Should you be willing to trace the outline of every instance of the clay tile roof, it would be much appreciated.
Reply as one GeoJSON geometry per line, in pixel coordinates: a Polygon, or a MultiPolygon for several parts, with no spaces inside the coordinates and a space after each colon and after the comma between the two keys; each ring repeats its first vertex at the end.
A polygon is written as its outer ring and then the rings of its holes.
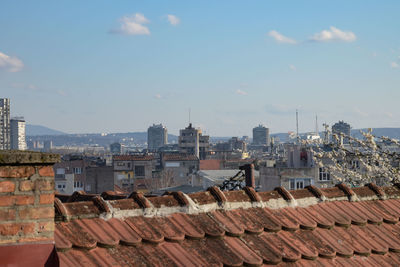
{"type": "Polygon", "coordinates": [[[113,160],[126,161],[147,161],[154,160],[154,156],[152,155],[115,155],[114,157],[113,155],[113,160]]]}
{"type": "Polygon", "coordinates": [[[374,184],[352,189],[344,186],[322,189],[311,186],[303,190],[289,191],[278,187],[274,191],[257,193],[251,187],[241,191],[222,192],[216,186],[206,191],[187,195],[181,192],[172,192],[163,196],[147,197],[139,193],[132,193],[128,198],[108,200],[98,196],[88,201],[63,203],[56,198],[55,204],[56,212],[55,241],[61,266],[223,266],[261,265],[322,266],[400,266],[400,191],[398,187],[378,187],[374,184]]]}
{"type": "Polygon", "coordinates": [[[164,154],[163,156],[163,160],[166,161],[197,161],[198,159],[195,155],[189,154],[164,154]]]}
{"type": "Polygon", "coordinates": [[[217,159],[209,159],[207,160],[200,160],[199,170],[220,170],[221,168],[221,160],[217,159]]]}

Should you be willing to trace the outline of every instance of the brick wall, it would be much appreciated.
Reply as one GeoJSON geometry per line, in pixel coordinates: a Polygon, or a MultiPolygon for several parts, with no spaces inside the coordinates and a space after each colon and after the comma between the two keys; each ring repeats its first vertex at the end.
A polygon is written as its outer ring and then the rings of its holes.
{"type": "Polygon", "coordinates": [[[54,243],[54,176],[52,165],[60,158],[56,155],[31,152],[25,152],[9,151],[7,152],[0,152],[0,246],[32,243],[54,243]]]}

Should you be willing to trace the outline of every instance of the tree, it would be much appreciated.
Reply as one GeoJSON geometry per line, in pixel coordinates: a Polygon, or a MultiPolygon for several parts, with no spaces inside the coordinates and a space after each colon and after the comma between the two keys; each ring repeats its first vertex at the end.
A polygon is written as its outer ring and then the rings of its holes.
{"type": "Polygon", "coordinates": [[[328,172],[335,182],[341,182],[346,183],[352,186],[361,186],[367,183],[373,182],[381,186],[400,182],[400,170],[399,166],[400,158],[399,154],[400,148],[399,140],[392,139],[387,137],[378,137],[372,134],[372,130],[370,129],[366,132],[360,131],[364,138],[364,141],[341,133],[332,133],[332,142],[325,142],[324,145],[313,145],[305,140],[303,144],[311,147],[314,152],[313,154],[314,160],[318,166],[328,172]],[[344,139],[349,140],[349,144],[343,144],[344,139]]]}

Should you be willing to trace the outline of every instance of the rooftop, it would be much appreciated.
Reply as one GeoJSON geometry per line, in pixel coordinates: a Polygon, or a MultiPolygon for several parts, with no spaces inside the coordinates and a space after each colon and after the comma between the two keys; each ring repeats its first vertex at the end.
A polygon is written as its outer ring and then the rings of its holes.
{"type": "Polygon", "coordinates": [[[152,155],[115,155],[114,157],[113,155],[113,160],[122,161],[149,161],[154,160],[154,156],[152,155]]]}
{"type": "Polygon", "coordinates": [[[251,188],[246,187],[243,191],[221,191],[215,186],[206,191],[187,195],[181,192],[174,192],[158,197],[146,197],[139,193],[133,193],[127,198],[120,196],[113,198],[111,193],[85,198],[70,198],[72,202],[62,203],[59,199],[55,200],[56,219],[55,236],[56,247],[62,266],[98,265],[139,266],[161,265],[166,266],[238,266],[245,265],[260,266],[264,264],[307,266],[332,266],[336,265],[353,266],[400,266],[400,190],[397,186],[381,187],[371,184],[364,187],[350,189],[344,185],[323,189],[312,186],[302,190],[288,191],[281,187],[269,192],[256,192],[251,188]]]}
{"type": "Polygon", "coordinates": [[[197,155],[189,154],[177,154],[173,153],[175,154],[164,154],[163,156],[163,160],[166,161],[196,161],[200,160],[195,156],[197,155]]]}

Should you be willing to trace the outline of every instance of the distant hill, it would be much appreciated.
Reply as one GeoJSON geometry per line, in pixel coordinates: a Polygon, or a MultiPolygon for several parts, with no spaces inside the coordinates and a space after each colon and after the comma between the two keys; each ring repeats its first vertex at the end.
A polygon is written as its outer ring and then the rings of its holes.
{"type": "MultiPolygon", "coordinates": [[[[382,137],[383,136],[395,139],[400,139],[400,128],[372,128],[372,134],[378,137],[382,137]]],[[[361,135],[360,130],[364,131],[362,132],[367,132],[368,130],[369,129],[355,129],[351,130],[351,135],[356,138],[361,139],[363,138],[362,133],[361,135]]]]}
{"type": "Polygon", "coordinates": [[[26,127],[26,135],[29,136],[49,135],[65,135],[65,133],[57,130],[51,129],[47,127],[39,125],[35,125],[27,124],[26,127]]]}
{"type": "MultiPolygon", "coordinates": [[[[139,144],[145,144],[147,141],[147,132],[112,133],[105,135],[99,133],[85,134],[68,134],[39,125],[27,125],[26,130],[26,134],[31,141],[38,141],[42,142],[48,140],[52,141],[54,146],[80,146],[84,145],[107,146],[114,142],[119,142],[127,146],[133,146],[139,144]]],[[[400,139],[400,128],[373,128],[373,134],[377,136],[385,136],[396,139],[400,139]]],[[[271,137],[279,138],[280,143],[288,141],[288,133],[272,133],[271,137]]],[[[214,143],[220,142],[224,142],[230,139],[232,137],[210,137],[210,141],[214,143]]],[[[178,143],[178,136],[170,134],[168,136],[168,143],[178,143]]],[[[362,136],[359,132],[359,129],[352,129],[351,135],[362,140],[362,136]]],[[[323,137],[323,132],[320,132],[320,136],[323,137]]],[[[362,129],[363,131],[367,131],[367,129],[362,129]]]]}

